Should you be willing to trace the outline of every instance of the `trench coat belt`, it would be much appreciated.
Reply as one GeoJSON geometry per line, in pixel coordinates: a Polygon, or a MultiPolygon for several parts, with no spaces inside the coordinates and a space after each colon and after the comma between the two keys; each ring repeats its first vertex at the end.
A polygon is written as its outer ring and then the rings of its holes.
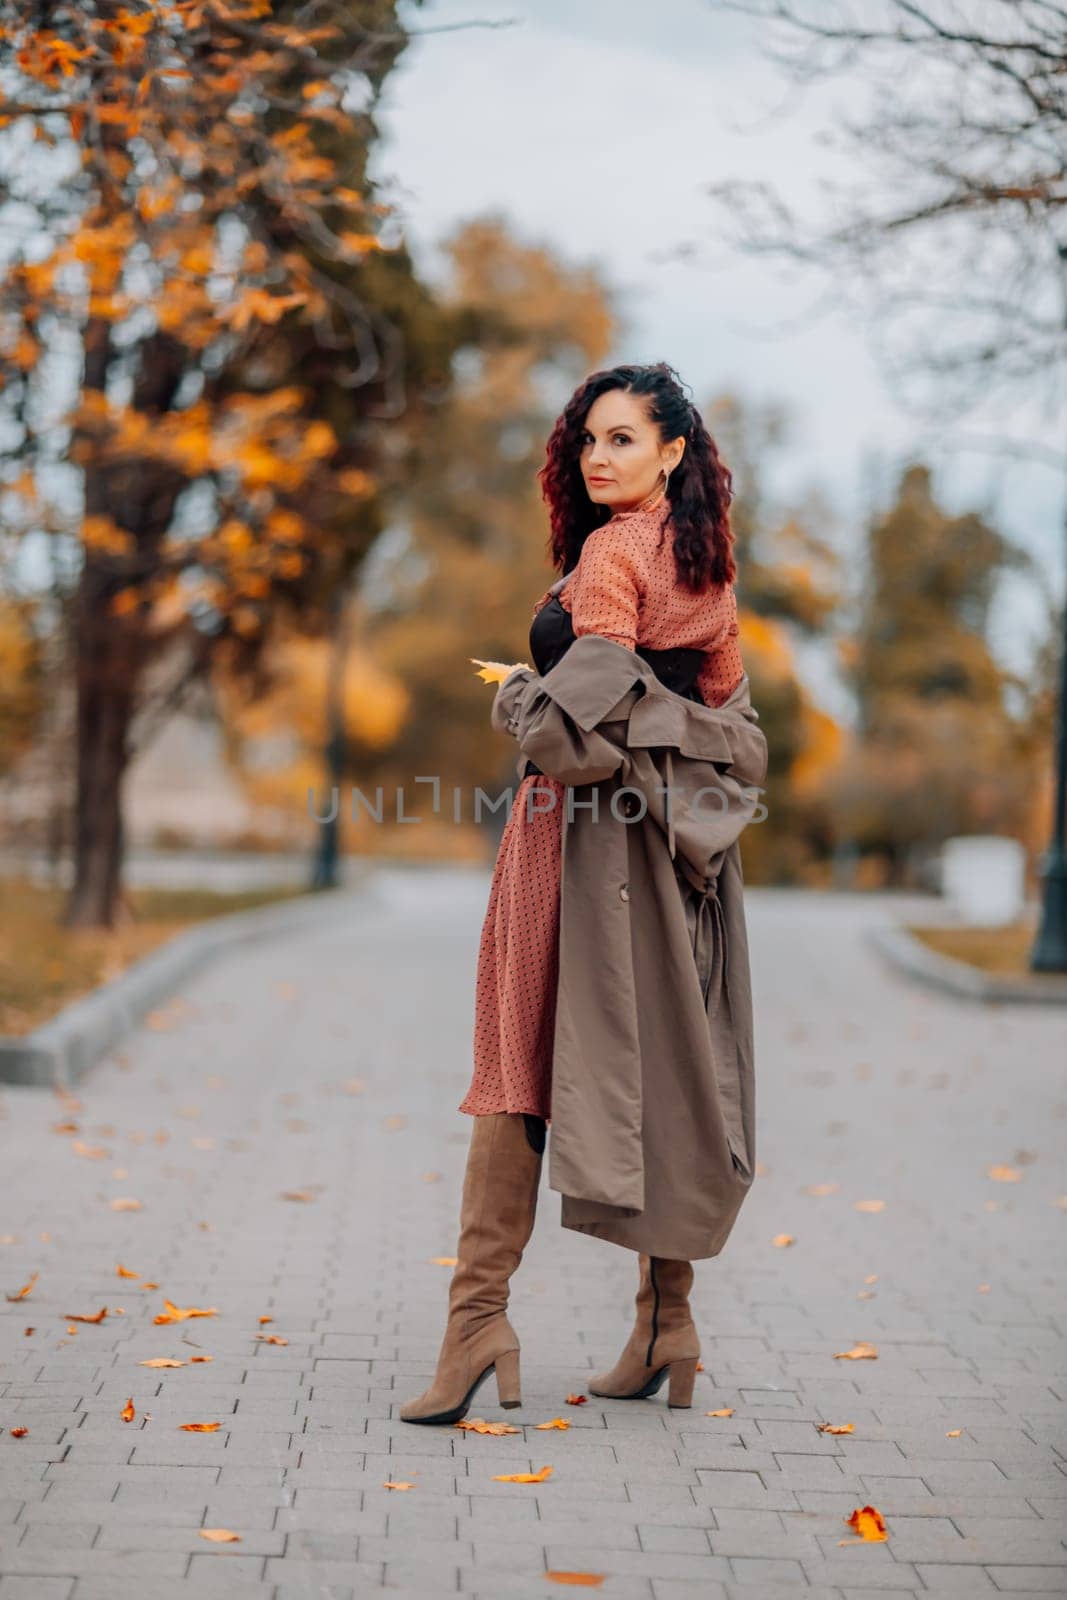
{"type": "Polygon", "coordinates": [[[696,890],[696,926],[694,938],[694,954],[698,972],[701,976],[702,992],[706,1008],[711,998],[709,1018],[717,1015],[726,979],[726,932],[724,915],[716,883],[712,883],[702,895],[696,890]]]}

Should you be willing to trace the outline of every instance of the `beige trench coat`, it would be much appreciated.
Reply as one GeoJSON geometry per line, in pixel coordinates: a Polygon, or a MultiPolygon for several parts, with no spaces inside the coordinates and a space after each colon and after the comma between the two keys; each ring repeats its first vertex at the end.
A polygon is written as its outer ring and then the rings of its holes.
{"type": "MultiPolygon", "coordinates": [[[[667,690],[640,655],[601,635],[582,635],[546,675],[519,668],[497,687],[491,724],[519,740],[519,778],[528,759],[565,786],[559,956],[548,1160],[549,1186],[562,1194],[561,1225],[666,1259],[696,1260],[720,1253],[753,1180],[755,1163],[755,1094],[752,1003],[738,836],[763,808],[759,796],[767,768],[767,743],[750,700],[748,675],[722,707],[708,707],[667,690]]],[[[534,804],[548,806],[547,786],[534,804]]]]}

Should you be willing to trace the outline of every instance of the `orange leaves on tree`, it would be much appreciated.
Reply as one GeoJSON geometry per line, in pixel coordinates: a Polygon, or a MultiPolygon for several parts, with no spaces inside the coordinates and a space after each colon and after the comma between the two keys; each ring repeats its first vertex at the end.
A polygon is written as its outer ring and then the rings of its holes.
{"type": "Polygon", "coordinates": [[[257,287],[245,291],[240,300],[225,308],[219,319],[237,331],[243,331],[254,324],[276,324],[286,312],[306,304],[308,297],[304,294],[274,295],[257,287]]]}
{"type": "Polygon", "coordinates": [[[54,88],[64,79],[68,79],[75,75],[77,62],[90,58],[93,53],[91,47],[80,48],[50,30],[42,29],[28,34],[27,41],[16,53],[16,65],[28,76],[39,80],[47,87],[54,88]]]}

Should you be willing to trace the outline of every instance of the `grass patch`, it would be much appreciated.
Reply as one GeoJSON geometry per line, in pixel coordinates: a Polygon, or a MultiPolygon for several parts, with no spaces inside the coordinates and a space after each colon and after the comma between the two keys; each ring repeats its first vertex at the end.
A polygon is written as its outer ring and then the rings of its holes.
{"type": "Polygon", "coordinates": [[[958,960],[987,973],[1035,979],[1046,975],[1033,973],[1028,963],[1037,932],[1037,923],[1033,918],[994,928],[909,926],[907,931],[937,953],[958,960]]]}
{"type": "Polygon", "coordinates": [[[124,899],[129,908],[129,919],[113,929],[69,929],[59,923],[67,898],[67,890],[39,885],[28,879],[4,878],[0,890],[0,1034],[22,1036],[46,1022],[69,1003],[122,973],[127,967],[183,929],[216,916],[299,897],[303,888],[282,887],[227,893],[196,889],[126,889],[124,899]]]}

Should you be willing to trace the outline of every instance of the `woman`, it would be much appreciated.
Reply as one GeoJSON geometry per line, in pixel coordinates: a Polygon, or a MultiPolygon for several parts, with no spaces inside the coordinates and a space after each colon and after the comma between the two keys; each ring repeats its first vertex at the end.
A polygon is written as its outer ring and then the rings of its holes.
{"type": "Polygon", "coordinates": [[[753,811],[737,781],[762,782],[767,758],[739,652],[728,471],[672,368],[660,363],[594,373],[573,395],[553,430],[541,479],[551,510],[553,564],[564,572],[536,606],[529,641],[537,668],[501,668],[492,724],[516,735],[524,752],[519,789],[500,843],[478,955],[473,1078],[459,1109],[473,1117],[447,1326],[433,1383],[399,1410],[402,1421],[451,1424],[464,1416],[482,1380],[495,1368],[501,1406],[520,1405],[519,1342],[506,1315],[508,1284],[532,1232],[548,1123],[552,1122],[551,1186],[564,1192],[563,1224],[623,1244],[640,1255],[636,1325],[616,1366],[587,1384],[593,1394],[630,1398],[650,1396],[668,1379],[670,1405],[689,1406],[700,1347],[688,1300],[694,1259],[720,1250],[752,1178],[754,1145],[750,1003],[736,839],[753,811]],[[569,800],[622,800],[621,773],[646,809],[628,840],[567,808],[569,800]],[[739,802],[733,819],[700,820],[696,802],[716,775],[739,802]],[[678,774],[684,801],[677,830],[671,808],[678,774]],[[626,911],[598,896],[606,883],[626,911]],[[728,929],[732,929],[729,982],[724,968],[728,929]],[[731,891],[724,922],[719,880],[731,891]]]}

